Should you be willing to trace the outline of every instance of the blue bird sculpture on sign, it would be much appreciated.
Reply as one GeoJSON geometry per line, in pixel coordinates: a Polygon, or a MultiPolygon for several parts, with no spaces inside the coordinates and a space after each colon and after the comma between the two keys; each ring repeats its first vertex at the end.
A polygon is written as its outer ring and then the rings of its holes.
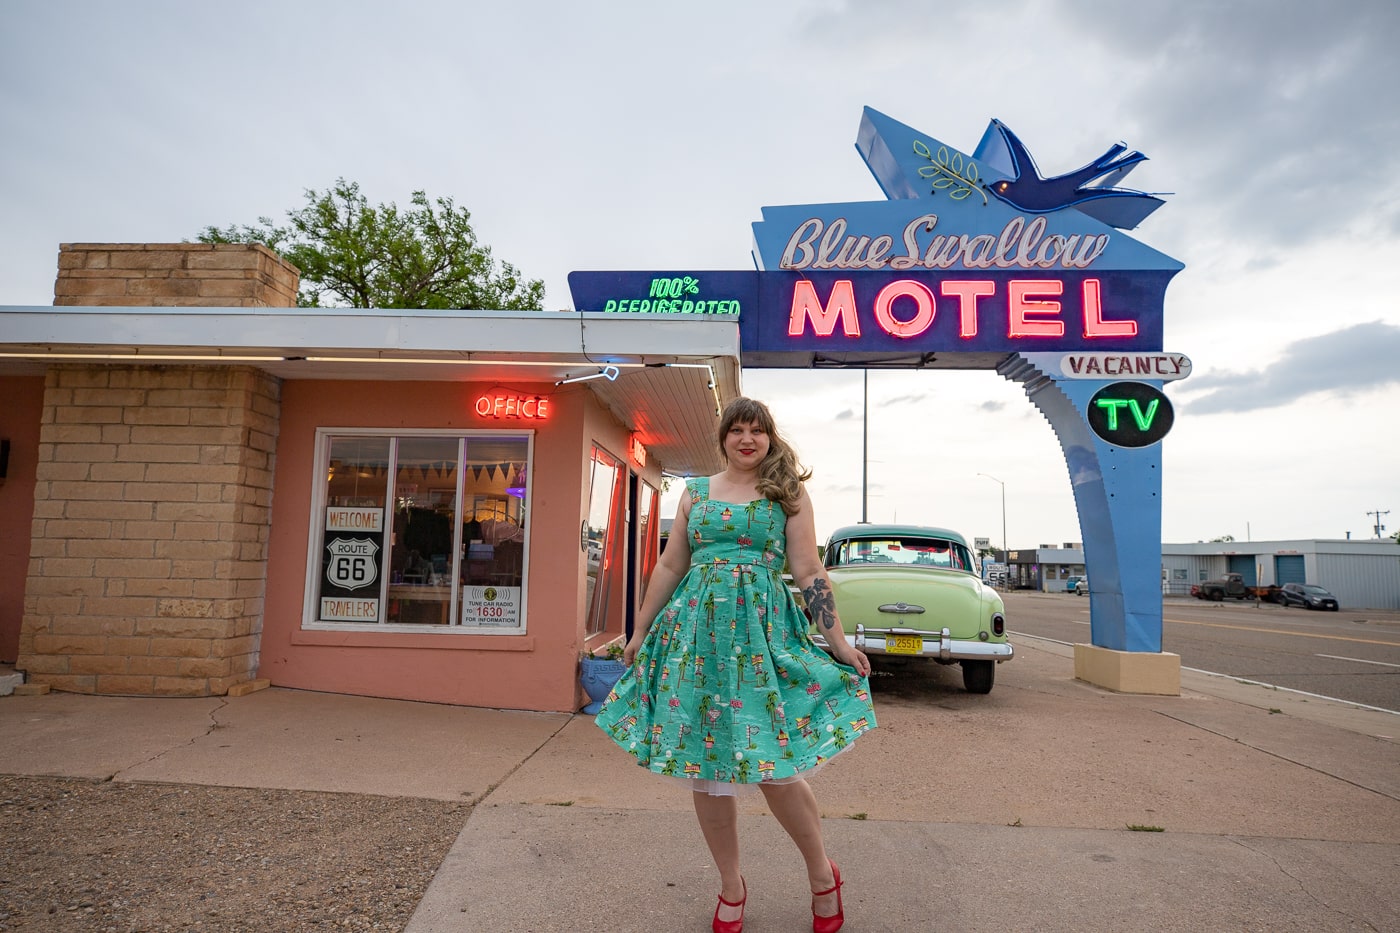
{"type": "Polygon", "coordinates": [[[1071,206],[1113,227],[1132,229],[1164,202],[1151,194],[1111,186],[1148,157],[1138,151],[1129,152],[1123,143],[1116,144],[1097,159],[1074,171],[1049,178],[1042,178],[1027,148],[1012,131],[998,120],[993,120],[983,147],[991,151],[984,153],[989,163],[1003,165],[1011,177],[991,182],[986,188],[1001,200],[1026,213],[1049,213],[1071,206]]]}

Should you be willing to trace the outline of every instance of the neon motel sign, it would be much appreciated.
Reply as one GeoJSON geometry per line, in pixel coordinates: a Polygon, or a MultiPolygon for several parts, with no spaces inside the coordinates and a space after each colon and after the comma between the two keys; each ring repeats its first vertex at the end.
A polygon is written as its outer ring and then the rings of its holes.
{"type": "Polygon", "coordinates": [[[1164,202],[1150,194],[1112,186],[1145,157],[1118,145],[1077,172],[1042,179],[1023,143],[995,119],[976,148],[968,154],[867,107],[857,137],[857,147],[887,198],[881,201],[771,206],[753,226],[755,271],[573,272],[568,279],[579,311],[638,314],[738,314],[744,365],[810,367],[815,354],[840,365],[842,353],[903,352],[927,366],[934,354],[1063,351],[1161,353],[1164,289],[1182,265],[1125,233],[1164,202]]]}

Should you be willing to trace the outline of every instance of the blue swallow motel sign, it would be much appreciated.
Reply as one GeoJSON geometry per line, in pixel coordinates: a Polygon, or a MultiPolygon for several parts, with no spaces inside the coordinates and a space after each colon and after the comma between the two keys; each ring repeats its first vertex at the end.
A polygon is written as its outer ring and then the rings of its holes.
{"type": "Polygon", "coordinates": [[[1162,349],[1165,288],[1183,265],[1127,234],[1162,204],[1161,197],[1117,185],[1145,156],[1118,143],[1077,170],[1046,177],[1021,141],[1005,124],[993,119],[977,145],[967,152],[866,107],[855,145],[885,196],[885,200],[765,207],[753,227],[754,271],[573,272],[569,278],[576,310],[636,314],[731,314],[737,316],[744,367],[992,369],[1019,383],[1050,423],[1060,441],[1078,510],[1090,586],[1092,644],[1122,652],[1161,652],[1161,442],[1175,418],[1162,386],[1191,372],[1188,358],[1162,349]]]}

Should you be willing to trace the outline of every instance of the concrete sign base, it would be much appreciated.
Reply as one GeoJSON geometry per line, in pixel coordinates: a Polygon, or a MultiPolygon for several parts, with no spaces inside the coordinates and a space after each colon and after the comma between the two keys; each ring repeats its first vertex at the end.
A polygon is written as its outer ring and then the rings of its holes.
{"type": "Polygon", "coordinates": [[[1080,643],[1074,645],[1074,678],[1121,693],[1174,696],[1180,696],[1180,658],[1177,654],[1165,652],[1152,653],[1135,651],[1119,651],[1094,645],[1080,643]]]}

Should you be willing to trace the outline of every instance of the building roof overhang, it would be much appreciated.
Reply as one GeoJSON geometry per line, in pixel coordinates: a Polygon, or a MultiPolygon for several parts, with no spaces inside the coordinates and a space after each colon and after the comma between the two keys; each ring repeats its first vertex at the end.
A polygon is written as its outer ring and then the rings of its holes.
{"type": "Polygon", "coordinates": [[[282,379],[457,381],[550,384],[577,379],[570,387],[588,390],[633,432],[667,472],[688,475],[717,472],[721,465],[716,440],[719,410],[740,392],[739,328],[732,315],[624,315],[581,312],[355,309],[27,306],[0,307],[0,374],[42,374],[49,365],[249,365],[282,379]],[[613,380],[597,374],[615,367],[613,380]]]}

